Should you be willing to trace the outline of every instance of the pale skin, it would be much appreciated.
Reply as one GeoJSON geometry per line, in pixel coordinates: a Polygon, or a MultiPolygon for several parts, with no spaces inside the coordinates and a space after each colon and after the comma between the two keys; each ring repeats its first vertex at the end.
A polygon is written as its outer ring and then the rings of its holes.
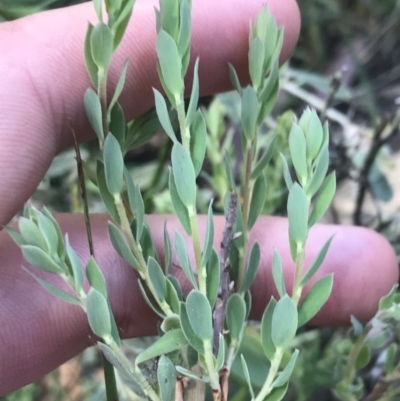
{"type": "MultiPolygon", "coordinates": [[[[72,120],[79,141],[83,142],[94,137],[83,111],[83,94],[90,85],[83,60],[83,41],[88,20],[96,22],[91,3],[67,9],[44,13],[0,26],[0,225],[6,225],[33,192],[56,154],[72,145],[68,119],[72,120]]],[[[94,343],[86,318],[81,310],[56,299],[41,288],[20,266],[29,266],[4,230],[0,236],[0,396],[5,394],[44,375],[94,343]]],[[[337,233],[319,276],[334,271],[335,282],[331,298],[312,323],[320,325],[348,324],[351,313],[363,321],[371,318],[375,312],[379,298],[387,292],[398,279],[397,258],[387,241],[376,233],[362,228],[323,226],[312,228],[307,249],[306,266],[332,233],[337,233]]],[[[195,0],[193,7],[193,34],[192,61],[200,55],[200,79],[202,96],[230,89],[227,65],[230,61],[238,71],[242,84],[247,83],[248,20],[256,16],[264,0],[233,0],[195,0]]],[[[126,87],[120,100],[127,118],[131,119],[152,107],[153,99],[151,86],[160,87],[156,72],[154,7],[155,1],[137,0],[133,20],[113,62],[110,74],[110,87],[113,88],[125,58],[131,58],[126,87]]],[[[156,318],[144,303],[138,290],[136,274],[114,252],[108,240],[106,229],[107,216],[92,216],[94,240],[97,260],[106,277],[112,305],[122,337],[142,336],[154,333],[156,318]]],[[[288,247],[286,218],[262,217],[252,232],[252,240],[259,241],[262,251],[261,270],[252,288],[253,302],[252,318],[259,318],[271,295],[275,293],[271,280],[270,265],[274,247],[282,253],[287,285],[290,289],[293,268],[288,247]]],[[[298,8],[294,0],[269,0],[268,4],[280,24],[285,27],[285,39],[281,57],[282,61],[289,56],[297,41],[300,25],[298,8]]],[[[86,237],[82,215],[58,215],[62,230],[69,233],[72,244],[84,262],[88,257],[86,237]]],[[[180,225],[173,216],[150,216],[148,220],[158,251],[162,254],[162,227],[166,218],[171,232],[180,225]]],[[[216,218],[216,247],[220,240],[224,222],[222,218],[216,218]]],[[[202,233],[206,221],[200,219],[202,233]]],[[[45,278],[59,283],[50,276],[43,274],[45,278]]]]}

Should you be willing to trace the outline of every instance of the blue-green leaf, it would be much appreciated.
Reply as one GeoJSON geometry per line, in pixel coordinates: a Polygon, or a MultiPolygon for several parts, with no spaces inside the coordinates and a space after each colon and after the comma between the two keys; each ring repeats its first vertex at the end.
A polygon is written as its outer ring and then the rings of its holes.
{"type": "Polygon", "coordinates": [[[206,125],[204,118],[200,110],[199,110],[194,114],[194,118],[190,129],[191,133],[190,144],[190,153],[194,168],[196,177],[197,177],[201,170],[203,164],[206,151],[207,134],[206,125]]]}
{"type": "Polygon", "coordinates": [[[129,59],[126,59],[125,64],[124,62],[123,68],[121,74],[117,83],[117,85],[110,103],[108,108],[109,112],[110,112],[118,100],[121,94],[125,84],[125,81],[127,69],[129,63],[129,59]]]}
{"type": "Polygon", "coordinates": [[[104,71],[108,69],[114,49],[114,37],[112,32],[110,28],[104,23],[99,23],[93,28],[90,39],[91,45],[91,50],[93,59],[99,69],[104,71]]]}
{"type": "Polygon", "coordinates": [[[258,242],[255,242],[252,246],[249,257],[248,261],[245,275],[241,289],[241,292],[245,292],[249,290],[254,280],[260,265],[260,247],[258,242]]]}
{"type": "Polygon", "coordinates": [[[249,230],[253,227],[261,213],[264,207],[265,202],[267,194],[267,181],[264,173],[261,173],[255,181],[252,195],[251,199],[249,215],[248,220],[248,228],[249,230]]]}
{"type": "Polygon", "coordinates": [[[75,251],[71,246],[69,240],[68,234],[66,234],[65,237],[65,244],[66,250],[71,266],[74,280],[75,288],[78,293],[82,291],[83,291],[83,279],[82,266],[79,258],[75,251]]]}
{"type": "Polygon", "coordinates": [[[164,302],[165,301],[167,289],[166,288],[166,280],[162,270],[160,266],[156,260],[152,257],[150,257],[147,264],[149,277],[154,290],[156,294],[159,301],[164,302]]]}
{"type": "Polygon", "coordinates": [[[97,88],[98,84],[98,68],[92,57],[91,45],[90,40],[94,26],[90,23],[89,22],[88,27],[86,34],[84,47],[85,61],[87,69],[88,72],[92,82],[93,86],[97,88]]]}
{"type": "Polygon", "coordinates": [[[180,349],[188,343],[181,329],[175,329],[167,332],[154,343],[136,357],[135,364],[138,365],[148,360],[180,349]]]}
{"type": "Polygon", "coordinates": [[[164,130],[169,137],[175,143],[177,140],[170,118],[166,103],[164,98],[160,92],[157,89],[153,88],[154,95],[155,99],[155,105],[158,118],[164,130]]]}
{"type": "Polygon", "coordinates": [[[211,340],[213,336],[212,317],[212,313],[210,305],[208,299],[200,292],[196,290],[192,290],[189,294],[186,300],[186,308],[189,321],[193,330],[199,338],[203,341],[211,340]]]}
{"type": "Polygon", "coordinates": [[[160,393],[162,401],[171,401],[175,399],[176,374],[175,366],[169,358],[164,355],[163,354],[158,362],[157,371],[157,379],[160,393]]]}
{"type": "Polygon", "coordinates": [[[167,32],[162,29],[158,34],[157,45],[157,53],[164,83],[169,91],[174,97],[171,101],[179,99],[183,90],[183,82],[181,74],[182,67],[181,65],[181,61],[175,41],[167,32]]]}
{"type": "Polygon", "coordinates": [[[277,301],[272,297],[269,303],[264,312],[261,323],[261,332],[260,330],[261,337],[261,341],[265,354],[271,362],[276,352],[276,348],[274,344],[271,336],[272,330],[272,318],[277,301]]]}
{"type": "Polygon", "coordinates": [[[254,140],[256,133],[256,129],[258,116],[260,108],[256,92],[251,86],[247,86],[242,93],[242,109],[241,114],[242,128],[244,136],[250,142],[254,140]]]}
{"type": "Polygon", "coordinates": [[[273,265],[272,269],[273,273],[273,278],[278,292],[280,296],[281,297],[282,297],[286,294],[286,290],[284,277],[282,263],[281,257],[279,253],[274,249],[273,265]]]}
{"type": "Polygon", "coordinates": [[[295,336],[298,325],[298,314],[296,305],[292,299],[288,295],[284,295],[277,303],[274,309],[272,317],[271,338],[276,348],[287,348],[295,336]]]}
{"type": "Polygon", "coordinates": [[[173,206],[181,224],[185,230],[187,234],[191,235],[191,229],[189,216],[187,207],[183,203],[178,193],[175,182],[173,173],[170,170],[169,179],[169,186],[170,194],[173,206]]]}
{"type": "Polygon", "coordinates": [[[110,313],[108,303],[106,298],[98,291],[92,287],[89,291],[86,300],[86,308],[89,324],[94,334],[101,338],[105,339],[111,336],[111,324],[110,313]]]}
{"type": "Polygon", "coordinates": [[[179,196],[182,202],[187,208],[196,206],[196,186],[195,171],[189,154],[179,142],[175,142],[173,146],[171,156],[174,179],[179,196]]]}
{"type": "Polygon", "coordinates": [[[304,244],[306,240],[308,233],[308,223],[309,201],[303,189],[296,183],[291,187],[289,192],[287,208],[288,212],[289,226],[289,231],[292,238],[297,244],[304,244]]]}
{"type": "Polygon", "coordinates": [[[175,247],[179,262],[185,274],[189,280],[192,284],[194,288],[197,288],[197,284],[194,275],[190,262],[186,243],[182,235],[177,231],[175,231],[175,247]]]}
{"type": "Polygon", "coordinates": [[[181,302],[180,313],[181,326],[187,340],[191,347],[201,354],[204,354],[204,348],[203,341],[198,337],[196,332],[193,329],[189,320],[187,311],[185,303],[181,302]]]}
{"type": "Polygon", "coordinates": [[[48,254],[38,247],[33,245],[23,245],[21,247],[24,258],[31,264],[39,268],[44,271],[57,274],[66,274],[66,271],[60,266],[53,261],[48,254]]]}
{"type": "Polygon", "coordinates": [[[103,275],[101,271],[94,258],[92,257],[91,257],[88,262],[86,266],[86,275],[91,286],[92,287],[102,294],[104,298],[107,298],[107,294],[106,283],[103,275]]]}
{"type": "Polygon", "coordinates": [[[316,282],[307,293],[305,297],[300,306],[298,314],[298,323],[299,327],[306,323],[315,316],[325,303],[328,299],[332,290],[333,284],[333,273],[323,277],[316,282]]]}
{"type": "Polygon", "coordinates": [[[234,293],[229,296],[227,303],[226,312],[226,318],[227,326],[229,331],[229,335],[232,341],[240,341],[241,336],[246,316],[246,306],[242,296],[237,293],[234,293]]]}
{"type": "Polygon", "coordinates": [[[189,104],[186,115],[186,124],[190,127],[193,121],[197,107],[198,107],[199,93],[199,81],[198,72],[199,62],[199,58],[197,58],[195,64],[194,68],[193,81],[191,94],[189,104]]]}
{"type": "Polygon", "coordinates": [[[206,235],[202,255],[202,266],[205,266],[208,262],[211,256],[212,250],[213,250],[214,234],[214,229],[213,212],[212,205],[213,201],[211,200],[209,205],[207,219],[206,235]]]}
{"type": "Polygon", "coordinates": [[[109,191],[113,195],[121,194],[123,187],[124,167],[124,163],[122,151],[117,139],[110,132],[105,139],[103,157],[104,155],[104,164],[105,176],[107,187],[109,191]]]}
{"type": "Polygon", "coordinates": [[[85,91],[84,100],[84,105],[87,116],[90,124],[97,136],[101,144],[104,140],[104,133],[103,128],[102,115],[101,104],[97,94],[93,89],[89,88],[85,91]]]}
{"type": "Polygon", "coordinates": [[[289,137],[289,143],[290,153],[295,170],[298,178],[301,184],[304,185],[306,184],[308,177],[308,172],[306,154],[306,142],[304,134],[300,127],[294,123],[290,132],[289,137]]]}
{"type": "Polygon", "coordinates": [[[294,369],[299,352],[299,350],[295,349],[289,361],[285,367],[275,380],[272,385],[272,387],[276,388],[282,386],[289,381],[291,375],[294,369]]]}

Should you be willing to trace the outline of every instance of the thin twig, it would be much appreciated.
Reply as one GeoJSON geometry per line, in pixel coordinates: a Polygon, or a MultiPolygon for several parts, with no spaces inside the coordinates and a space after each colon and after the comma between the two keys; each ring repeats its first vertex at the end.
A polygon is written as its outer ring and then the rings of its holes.
{"type": "Polygon", "coordinates": [[[225,226],[221,243],[220,258],[220,280],[217,298],[213,315],[214,323],[214,345],[213,350],[215,355],[218,355],[219,345],[219,338],[221,333],[223,333],[227,300],[229,296],[229,282],[230,278],[229,273],[229,257],[230,249],[233,239],[233,230],[236,218],[237,199],[237,195],[235,192],[231,192],[230,200],[226,218],[225,226]]]}
{"type": "Polygon", "coordinates": [[[82,160],[79,147],[74,129],[70,118],[70,128],[72,136],[74,141],[74,145],[76,156],[78,176],[80,190],[83,203],[85,223],[88,240],[90,255],[94,258],[94,250],[92,234],[90,219],[89,212],[88,200],[85,182],[82,160]]]}
{"type": "Polygon", "coordinates": [[[356,225],[362,225],[361,216],[362,212],[362,208],[366,194],[370,187],[368,178],[372,167],[381,148],[387,143],[396,135],[397,135],[400,122],[400,108],[391,120],[387,119],[383,119],[377,127],[374,134],[372,145],[366,158],[358,180],[359,185],[355,210],[353,216],[353,223],[356,225]]]}
{"type": "Polygon", "coordinates": [[[365,401],[375,401],[380,400],[385,393],[388,389],[390,385],[396,384],[400,384],[400,375],[393,375],[395,376],[384,377],[380,378],[374,387],[371,392],[364,400],[365,401]]]}
{"type": "Polygon", "coordinates": [[[323,123],[327,120],[327,116],[326,114],[331,105],[333,100],[341,85],[342,78],[343,74],[343,70],[340,70],[336,72],[332,78],[330,83],[329,92],[322,110],[321,109],[320,118],[321,122],[323,123]]]}

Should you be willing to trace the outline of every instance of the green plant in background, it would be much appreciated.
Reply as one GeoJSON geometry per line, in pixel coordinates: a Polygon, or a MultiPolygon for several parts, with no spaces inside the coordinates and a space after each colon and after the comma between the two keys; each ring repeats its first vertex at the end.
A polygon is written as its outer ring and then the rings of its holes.
{"type": "Polygon", "coordinates": [[[327,125],[322,125],[315,111],[307,109],[290,130],[288,148],[295,175],[293,180],[285,155],[274,155],[279,132],[273,137],[260,134],[262,125],[275,103],[279,87],[278,59],[284,35],[265,6],[249,31],[249,65],[251,84],[242,89],[233,66],[229,66],[232,82],[241,99],[241,151],[244,161],[235,179],[231,136],[226,139],[223,159],[218,159],[216,147],[221,137],[218,119],[212,120],[213,111],[207,113],[207,119],[198,108],[199,86],[198,72],[200,61],[196,59],[190,99],[186,108],[184,96],[184,80],[190,61],[191,2],[187,0],[162,0],[156,13],[158,72],[165,95],[154,88],[155,111],[128,123],[118,100],[123,89],[128,65],[126,60],[112,98],[107,100],[107,74],[113,55],[123,36],[133,9],[134,0],[105,0],[107,22],[104,22],[103,1],[95,0],[94,4],[98,19],[96,26],[89,24],[85,44],[85,60],[94,89],[88,88],[84,97],[86,113],[99,142],[101,153],[94,172],[85,164],[85,172],[96,185],[113,220],[108,223],[109,237],[117,253],[138,273],[140,289],[145,300],[161,318],[160,337],[132,361],[125,355],[109,302],[106,283],[93,253],[85,268],[90,287],[86,292],[83,287],[83,266],[53,217],[46,208],[41,211],[26,209],[19,223],[19,232],[9,229],[9,233],[20,246],[27,261],[40,269],[60,276],[70,287],[72,295],[29,272],[52,294],[85,310],[92,331],[102,340],[98,343],[106,358],[105,364],[107,395],[109,400],[118,398],[112,365],[140,396],[154,400],[205,399],[205,385],[210,386],[214,400],[228,400],[228,377],[242,343],[251,306],[250,288],[260,264],[260,245],[249,241],[249,233],[264,209],[268,190],[267,178],[271,160],[281,165],[288,192],[289,239],[292,258],[296,265],[293,288],[286,290],[280,254],[275,250],[272,269],[279,300],[271,299],[264,313],[260,330],[262,348],[269,362],[260,390],[255,393],[245,357],[240,358],[252,400],[280,400],[285,395],[299,352],[290,348],[297,330],[314,316],[328,299],[332,286],[332,274],[317,280],[300,303],[303,288],[320,268],[330,245],[330,238],[310,265],[303,270],[305,246],[309,231],[327,210],[335,191],[335,174],[327,175],[329,160],[329,135],[327,125]],[[155,114],[172,143],[169,193],[177,216],[191,243],[189,250],[181,231],[174,232],[174,247],[181,267],[192,287],[185,295],[178,280],[171,274],[172,248],[169,233],[165,227],[165,259],[159,260],[145,217],[144,202],[139,188],[124,165],[124,157],[128,150],[143,143],[158,130],[155,114]],[[213,200],[209,203],[205,241],[202,247],[198,225],[197,199],[199,190],[196,181],[201,172],[206,153],[214,165],[221,164],[225,167],[209,179],[221,189],[217,194],[224,210],[226,221],[220,254],[214,248],[213,200]],[[147,373],[146,363],[156,360],[156,382],[147,373]],[[182,377],[203,384],[185,390],[182,377]],[[194,256],[193,263],[190,257],[190,247],[194,256]]]}

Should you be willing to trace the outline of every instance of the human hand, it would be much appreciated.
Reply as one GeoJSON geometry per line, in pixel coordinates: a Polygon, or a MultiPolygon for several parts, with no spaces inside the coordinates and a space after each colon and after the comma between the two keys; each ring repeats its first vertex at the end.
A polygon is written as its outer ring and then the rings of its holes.
{"type": "MultiPolygon", "coordinates": [[[[68,119],[72,119],[80,143],[94,137],[84,113],[83,94],[90,85],[83,59],[83,42],[88,20],[96,21],[91,3],[66,9],[44,13],[0,26],[0,197],[0,225],[6,224],[33,192],[56,154],[72,144],[68,119]]],[[[5,232],[0,232],[0,396],[35,380],[94,343],[85,315],[78,307],[62,302],[46,292],[34,279],[20,268],[28,265],[23,259],[20,251],[5,232]]],[[[387,241],[375,233],[361,228],[317,226],[311,230],[306,257],[306,266],[332,233],[336,235],[319,275],[335,271],[335,282],[331,297],[313,324],[346,324],[351,314],[364,321],[374,314],[379,299],[398,279],[396,256],[387,241]]],[[[247,62],[249,18],[255,18],[264,0],[235,0],[235,5],[230,1],[199,0],[193,2],[193,21],[192,60],[200,56],[200,82],[203,96],[230,89],[227,63],[232,62],[239,74],[242,83],[248,81],[247,62]]],[[[160,88],[156,70],[154,1],[138,0],[129,29],[114,59],[110,74],[110,87],[115,86],[122,64],[127,56],[131,57],[126,86],[121,103],[129,120],[151,108],[153,100],[152,86],[160,88]]],[[[107,216],[93,215],[92,220],[96,258],[106,277],[112,306],[123,337],[154,335],[156,318],[145,304],[138,290],[136,273],[114,252],[107,235],[107,216]]],[[[261,217],[252,232],[252,240],[259,241],[262,251],[260,273],[253,286],[253,318],[259,318],[274,291],[270,268],[274,246],[281,252],[289,289],[293,269],[288,244],[286,218],[261,217]]],[[[285,40],[281,60],[286,59],[294,47],[299,32],[299,14],[294,0],[271,0],[267,3],[280,24],[285,26],[285,40]]],[[[83,261],[88,259],[85,228],[82,215],[59,215],[58,219],[64,232],[68,232],[73,246],[83,261]]],[[[171,232],[180,225],[173,216],[149,216],[148,220],[156,246],[162,255],[162,229],[166,218],[171,232]]],[[[216,244],[220,240],[224,222],[223,218],[215,218],[216,244]]],[[[203,218],[200,222],[203,232],[206,224],[203,218]]],[[[46,279],[56,281],[53,277],[46,275],[46,279]]],[[[177,269],[177,276],[184,279],[177,269]]]]}

